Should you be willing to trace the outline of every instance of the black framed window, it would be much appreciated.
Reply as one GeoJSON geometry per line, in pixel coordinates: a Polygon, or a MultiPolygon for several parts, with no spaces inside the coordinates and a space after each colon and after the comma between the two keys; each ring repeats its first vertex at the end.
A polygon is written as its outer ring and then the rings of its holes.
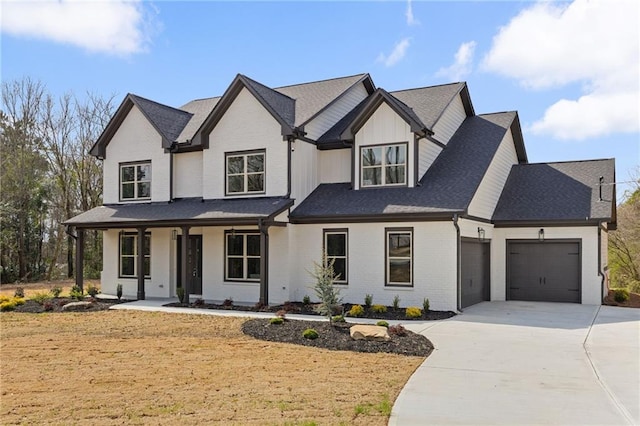
{"type": "Polygon", "coordinates": [[[413,236],[413,230],[410,228],[402,229],[385,229],[386,239],[386,285],[391,286],[413,286],[413,248],[412,244],[413,236]]]}
{"type": "Polygon", "coordinates": [[[144,161],[146,162],[120,164],[120,201],[137,200],[151,200],[151,161],[144,161]]]}
{"type": "Polygon", "coordinates": [[[348,231],[344,229],[328,229],[324,231],[324,246],[327,262],[333,262],[334,273],[336,274],[337,278],[334,282],[338,284],[348,284],[348,231]]]}
{"type": "Polygon", "coordinates": [[[391,186],[406,185],[407,181],[407,143],[402,144],[384,145],[365,147],[361,147],[360,167],[361,177],[361,187],[391,186]]]}
{"type": "Polygon", "coordinates": [[[260,281],[260,233],[241,233],[232,231],[228,231],[225,238],[226,242],[225,253],[225,279],[231,281],[260,281]]]}
{"type": "Polygon", "coordinates": [[[258,152],[236,153],[230,153],[226,154],[226,194],[238,194],[261,193],[265,193],[265,151],[258,152]]]}
{"type": "MultiPolygon", "coordinates": [[[[119,277],[124,278],[133,278],[137,277],[138,233],[120,233],[119,254],[119,277]]],[[[150,278],[151,248],[151,233],[145,233],[144,250],[144,272],[145,278],[150,278]]]]}

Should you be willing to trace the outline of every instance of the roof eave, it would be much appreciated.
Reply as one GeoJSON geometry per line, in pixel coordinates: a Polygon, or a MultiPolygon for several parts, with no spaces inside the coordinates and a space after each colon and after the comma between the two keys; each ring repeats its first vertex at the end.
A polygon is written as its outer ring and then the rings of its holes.
{"type": "Polygon", "coordinates": [[[333,223],[361,223],[384,222],[411,222],[434,221],[446,221],[451,220],[454,214],[463,214],[464,210],[459,211],[439,212],[430,213],[426,212],[418,213],[396,213],[345,215],[316,215],[300,216],[296,217],[294,212],[289,219],[292,224],[310,224],[333,223]]]}

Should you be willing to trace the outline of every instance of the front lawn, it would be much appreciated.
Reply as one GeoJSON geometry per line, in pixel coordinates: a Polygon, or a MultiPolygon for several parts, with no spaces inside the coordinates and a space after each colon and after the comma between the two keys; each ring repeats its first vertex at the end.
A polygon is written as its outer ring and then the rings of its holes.
{"type": "Polygon", "coordinates": [[[392,404],[405,383],[424,358],[379,353],[375,354],[335,351],[257,340],[242,334],[241,327],[244,319],[223,317],[125,311],[103,311],[86,313],[42,314],[4,313],[0,316],[2,329],[0,355],[2,362],[1,424],[45,423],[68,424],[211,424],[264,425],[305,424],[386,425],[392,404]]]}

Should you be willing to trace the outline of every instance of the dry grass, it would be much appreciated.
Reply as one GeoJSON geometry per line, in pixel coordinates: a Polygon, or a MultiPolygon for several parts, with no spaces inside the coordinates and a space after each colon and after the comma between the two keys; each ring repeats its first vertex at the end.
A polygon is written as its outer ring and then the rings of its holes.
{"type": "MultiPolygon", "coordinates": [[[[22,283],[0,284],[0,294],[2,295],[13,296],[16,288],[21,287],[23,288],[27,299],[39,292],[49,292],[53,286],[58,286],[63,289],[62,296],[68,296],[73,285],[75,285],[75,280],[70,279],[66,280],[52,281],[46,282],[22,283]]],[[[84,279],[84,290],[86,291],[89,285],[92,285],[100,289],[100,280],[96,280],[84,279]]]]}
{"type": "Polygon", "coordinates": [[[2,362],[1,424],[138,424],[325,425],[383,425],[387,423],[392,404],[404,384],[424,358],[384,354],[370,354],[330,351],[256,340],[243,335],[239,328],[244,320],[236,318],[125,311],[103,311],[94,313],[38,314],[3,313],[0,317],[2,329],[0,355],[2,362]]]}

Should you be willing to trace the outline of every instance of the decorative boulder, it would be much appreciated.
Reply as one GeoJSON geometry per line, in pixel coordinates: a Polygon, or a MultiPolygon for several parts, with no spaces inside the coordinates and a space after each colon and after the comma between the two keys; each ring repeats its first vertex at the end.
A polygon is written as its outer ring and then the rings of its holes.
{"type": "Polygon", "coordinates": [[[81,301],[77,302],[73,302],[65,304],[62,308],[63,311],[82,311],[87,309],[93,304],[90,302],[84,301],[81,301]]]}
{"type": "Polygon", "coordinates": [[[350,328],[350,335],[352,339],[357,340],[389,341],[391,339],[388,333],[387,328],[381,326],[369,325],[355,325],[350,328]]]}

